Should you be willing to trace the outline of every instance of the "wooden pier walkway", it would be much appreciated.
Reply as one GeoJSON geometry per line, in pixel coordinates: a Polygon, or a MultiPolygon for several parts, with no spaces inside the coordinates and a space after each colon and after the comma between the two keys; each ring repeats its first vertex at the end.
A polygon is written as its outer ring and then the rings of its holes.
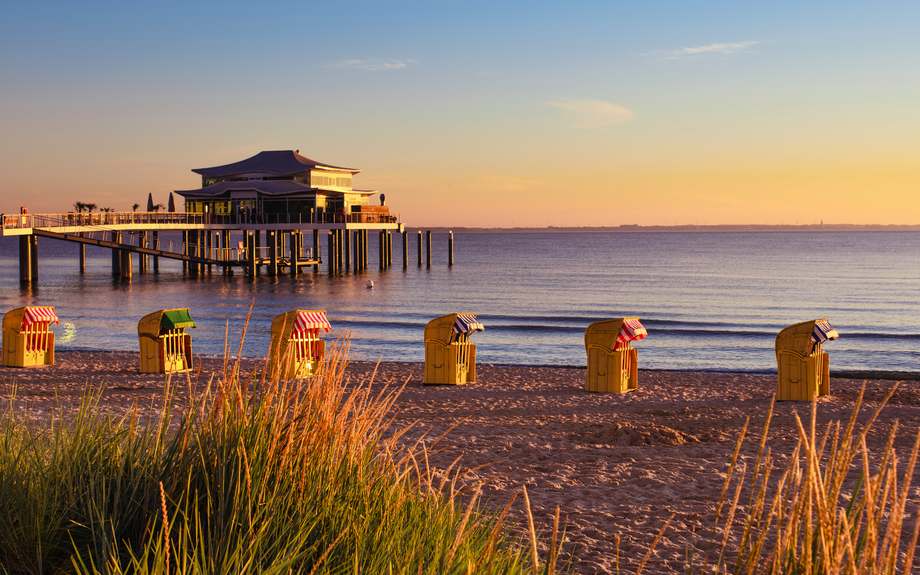
{"type": "Polygon", "coordinates": [[[367,268],[368,230],[378,230],[381,270],[392,265],[392,231],[402,232],[405,247],[406,234],[397,214],[355,213],[345,214],[319,214],[319,221],[296,221],[288,214],[268,214],[259,218],[186,212],[102,212],[98,213],[36,214],[0,215],[0,235],[19,235],[20,276],[21,282],[33,282],[38,280],[37,237],[80,243],[80,272],[85,271],[85,245],[92,245],[112,249],[112,274],[127,280],[132,276],[132,254],[138,254],[138,273],[145,273],[151,268],[157,272],[160,257],[183,261],[183,268],[192,276],[210,273],[214,266],[220,266],[225,274],[232,274],[233,268],[240,268],[247,276],[254,277],[262,273],[262,267],[270,277],[286,273],[297,275],[310,266],[317,273],[322,263],[327,263],[330,273],[345,271],[353,267],[356,272],[367,268]],[[180,232],[182,241],[160,240],[160,232],[180,232]],[[320,232],[327,236],[326,259],[321,256],[320,232]],[[312,231],[313,247],[305,246],[304,234],[312,231]]]}

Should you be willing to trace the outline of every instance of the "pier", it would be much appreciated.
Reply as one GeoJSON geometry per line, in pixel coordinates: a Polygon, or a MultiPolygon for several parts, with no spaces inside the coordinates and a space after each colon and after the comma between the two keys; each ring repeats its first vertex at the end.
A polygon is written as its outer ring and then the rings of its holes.
{"type": "Polygon", "coordinates": [[[272,277],[284,273],[296,275],[311,267],[316,272],[324,262],[332,273],[347,270],[353,262],[355,271],[367,268],[368,231],[373,230],[380,232],[380,244],[387,255],[382,261],[387,268],[391,263],[392,231],[403,231],[397,214],[349,214],[343,218],[328,217],[329,221],[292,222],[276,213],[268,223],[233,216],[219,216],[206,213],[105,212],[100,213],[27,214],[3,215],[0,234],[19,237],[20,281],[33,282],[38,280],[37,242],[40,237],[81,244],[79,267],[85,271],[85,245],[92,245],[112,249],[112,272],[115,277],[130,278],[134,270],[133,258],[137,254],[137,272],[157,271],[159,258],[180,260],[190,276],[211,273],[215,267],[229,275],[236,267],[251,278],[264,273],[272,277]],[[160,232],[181,233],[181,239],[160,238],[160,232]],[[321,243],[322,235],[328,239],[325,262],[321,243]]]}
{"type": "MultiPolygon", "coordinates": [[[[172,192],[165,213],[149,196],[146,212],[81,211],[90,204],[76,203],[78,212],[31,214],[23,207],[18,215],[0,215],[0,235],[19,236],[20,281],[27,283],[38,281],[38,237],[78,243],[80,272],[85,271],[85,245],[112,249],[112,276],[131,279],[136,254],[138,272],[158,271],[160,257],[182,261],[183,269],[191,276],[211,274],[216,267],[229,276],[238,268],[248,277],[290,275],[295,276],[309,269],[317,273],[323,265],[331,273],[367,270],[370,231],[377,232],[379,269],[384,270],[393,264],[393,233],[402,233],[403,267],[408,268],[408,235],[398,213],[391,213],[384,194],[379,194],[379,205],[370,205],[369,198],[378,191],[352,188],[353,177],[362,170],[319,163],[299,154],[299,150],[263,151],[250,158],[226,165],[191,170],[201,176],[201,189],[174,191],[185,200],[184,211],[176,211],[172,192]],[[181,234],[181,239],[160,238],[160,234],[181,234]]],[[[431,268],[431,231],[426,234],[427,257],[424,264],[431,268]]],[[[422,232],[418,236],[418,266],[423,266],[422,232]]],[[[448,263],[453,266],[453,237],[450,233],[448,263]]]]}

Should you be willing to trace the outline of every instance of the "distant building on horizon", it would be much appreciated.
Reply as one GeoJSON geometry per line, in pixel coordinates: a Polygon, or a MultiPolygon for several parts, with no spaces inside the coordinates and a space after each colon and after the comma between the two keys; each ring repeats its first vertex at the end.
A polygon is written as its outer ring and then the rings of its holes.
{"type": "Polygon", "coordinates": [[[185,199],[185,212],[200,212],[218,215],[240,215],[257,218],[265,222],[332,222],[345,220],[345,213],[379,211],[369,206],[369,198],[378,191],[353,189],[353,177],[362,170],[321,163],[300,155],[299,150],[262,151],[249,158],[234,163],[213,167],[191,170],[203,177],[201,189],[174,191],[185,199]]]}

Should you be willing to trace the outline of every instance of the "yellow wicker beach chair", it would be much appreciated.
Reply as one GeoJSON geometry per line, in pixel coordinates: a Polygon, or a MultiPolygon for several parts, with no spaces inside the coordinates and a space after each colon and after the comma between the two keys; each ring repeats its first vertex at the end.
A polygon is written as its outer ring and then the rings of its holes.
{"type": "Polygon", "coordinates": [[[326,317],[326,311],[314,311],[294,310],[279,315],[273,320],[271,328],[271,363],[273,376],[288,378],[300,378],[312,375],[323,365],[326,349],[326,342],[319,338],[319,330],[330,331],[331,327],[326,317]]]}
{"type": "Polygon", "coordinates": [[[2,351],[2,365],[12,367],[24,367],[46,365],[54,365],[54,335],[49,329],[51,323],[59,324],[59,319],[54,310],[54,306],[26,306],[9,311],[4,316],[3,322],[2,351]]]}
{"type": "Polygon", "coordinates": [[[476,381],[476,346],[468,340],[473,332],[484,330],[484,326],[476,318],[475,314],[452,313],[432,320],[426,326],[424,335],[425,347],[425,375],[423,384],[427,385],[438,384],[455,385],[476,381]]]}
{"type": "Polygon", "coordinates": [[[836,331],[829,323],[826,318],[799,323],[785,328],[776,337],[775,348],[778,370],[778,381],[776,395],[777,401],[810,401],[818,396],[829,394],[829,355],[822,351],[821,342],[839,337],[836,331]]]}
{"type": "Polygon", "coordinates": [[[585,344],[587,356],[587,375],[585,389],[590,392],[606,392],[623,393],[637,389],[638,384],[637,369],[637,350],[631,347],[630,342],[645,338],[648,334],[637,316],[596,322],[589,325],[585,333],[585,344]]]}
{"type": "Polygon", "coordinates": [[[188,371],[193,367],[191,335],[184,330],[196,327],[195,323],[190,314],[188,308],[179,309],[161,310],[145,315],[138,323],[138,334],[140,346],[140,373],[171,373],[188,371]]]}

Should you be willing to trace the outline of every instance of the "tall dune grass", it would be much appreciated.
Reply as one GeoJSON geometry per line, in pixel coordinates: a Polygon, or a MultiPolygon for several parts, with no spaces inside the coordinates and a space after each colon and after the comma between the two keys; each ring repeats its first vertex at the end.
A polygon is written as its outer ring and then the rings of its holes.
{"type": "Polygon", "coordinates": [[[461,489],[455,472],[448,480],[436,480],[427,467],[425,447],[400,448],[400,431],[394,434],[390,412],[399,389],[372,389],[369,383],[347,389],[343,375],[348,349],[347,340],[334,346],[324,368],[316,375],[297,382],[269,378],[270,367],[246,377],[238,364],[225,359],[223,374],[179,414],[170,414],[171,395],[165,395],[161,418],[144,423],[139,412],[118,420],[99,415],[100,393],[87,395],[76,413],[55,416],[43,427],[17,420],[11,409],[0,426],[0,563],[6,573],[206,574],[257,573],[555,573],[559,549],[555,539],[545,562],[503,525],[511,503],[500,513],[483,512],[477,487],[461,489]]]}
{"type": "Polygon", "coordinates": [[[816,426],[818,403],[812,402],[810,423],[806,426],[796,414],[797,445],[784,468],[778,469],[766,444],[773,411],[772,405],[760,436],[758,452],[748,480],[747,471],[738,461],[747,428],[747,424],[737,442],[718,505],[713,543],[719,551],[714,559],[707,557],[699,573],[827,575],[831,574],[890,575],[911,573],[920,527],[917,509],[908,510],[908,497],[920,447],[920,431],[905,460],[899,457],[893,448],[899,425],[894,425],[881,452],[873,455],[867,447],[867,439],[881,411],[894,392],[895,387],[863,425],[857,425],[864,392],[860,394],[849,420],[844,427],[839,421],[831,422],[820,433],[816,426]],[[908,525],[911,515],[913,526],[908,525]]]}

